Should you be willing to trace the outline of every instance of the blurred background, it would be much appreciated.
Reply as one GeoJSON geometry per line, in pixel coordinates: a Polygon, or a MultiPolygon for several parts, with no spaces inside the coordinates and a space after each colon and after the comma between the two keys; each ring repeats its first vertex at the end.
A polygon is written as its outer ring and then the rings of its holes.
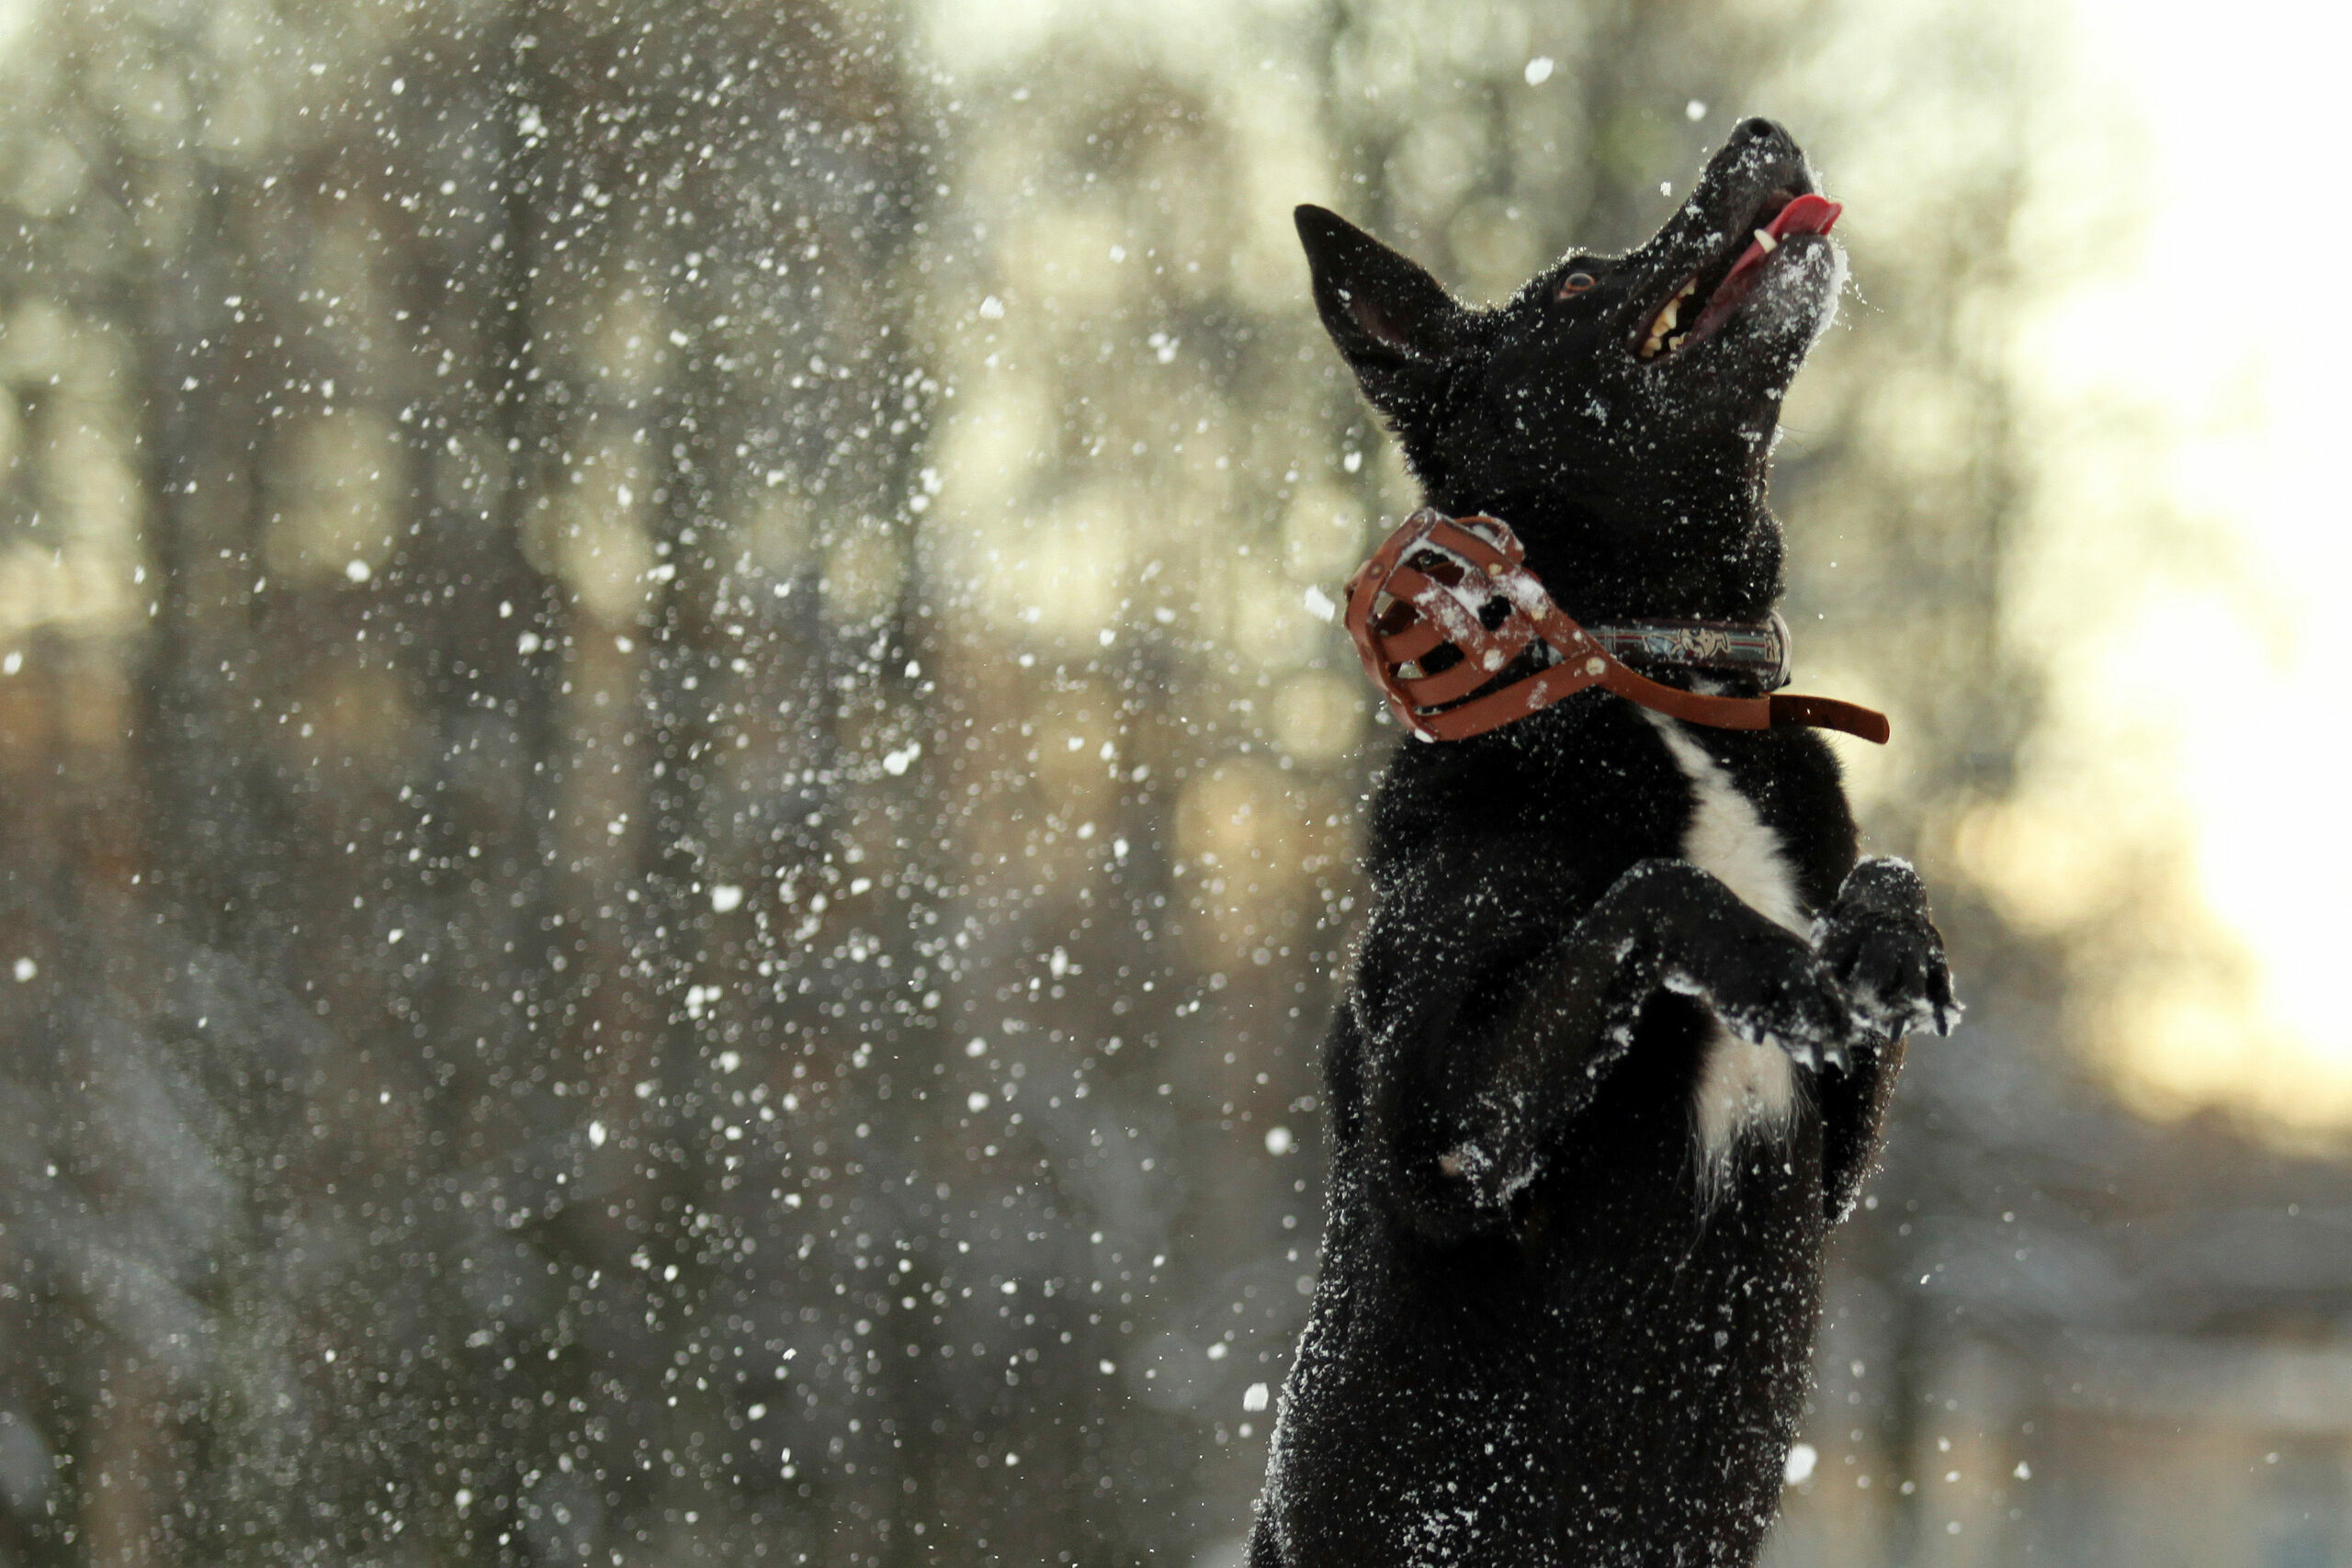
{"type": "Polygon", "coordinates": [[[1220,0],[1185,7],[1121,0],[3,0],[0,49],[0,1563],[1235,1563],[1315,1259],[1322,1163],[1316,1048],[1357,903],[1356,812],[1395,731],[1379,721],[1325,598],[1413,498],[1312,317],[1289,208],[1328,203],[1491,299],[1563,250],[1639,240],[1739,116],[1786,119],[1844,202],[1856,286],[1791,402],[1777,471],[1804,685],[1889,709],[1896,743],[1846,751],[1871,843],[1927,867],[1972,1011],[1961,1035],[1916,1048],[1873,1198],[1838,1239],[1817,1382],[1773,1564],[2352,1565],[2352,1033],[2335,1003],[2352,842],[2342,811],[2344,321],[2310,303],[2349,239],[2335,167],[2344,21],[2278,0],[2190,15],[2115,0],[1220,0]]]}

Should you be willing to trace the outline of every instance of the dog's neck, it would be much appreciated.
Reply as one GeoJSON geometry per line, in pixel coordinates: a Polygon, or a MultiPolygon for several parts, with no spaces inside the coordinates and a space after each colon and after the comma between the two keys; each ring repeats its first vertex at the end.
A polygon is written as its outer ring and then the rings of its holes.
{"type": "Polygon", "coordinates": [[[1451,516],[1489,514],[1505,520],[1527,545],[1529,565],[1567,613],[1588,625],[1679,619],[1760,623],[1771,615],[1782,592],[1782,545],[1780,528],[1758,486],[1738,494],[1693,490],[1690,496],[1628,504],[1610,498],[1547,491],[1486,492],[1430,487],[1425,503],[1451,516]]]}

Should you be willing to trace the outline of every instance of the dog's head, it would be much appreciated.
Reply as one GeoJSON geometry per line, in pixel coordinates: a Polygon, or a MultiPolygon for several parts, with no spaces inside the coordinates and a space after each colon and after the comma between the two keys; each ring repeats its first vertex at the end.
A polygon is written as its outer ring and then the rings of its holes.
{"type": "Polygon", "coordinates": [[[1766,464],[1782,396],[1811,346],[1833,317],[1843,277],[1843,255],[1826,232],[1838,209],[1819,197],[1804,155],[1776,123],[1749,119],[1711,162],[1691,196],[1648,243],[1619,258],[1572,252],[1492,310],[1462,306],[1420,266],[1327,210],[1305,205],[1296,213],[1322,320],[1370,400],[1386,415],[1430,504],[1454,514],[1483,511],[1503,518],[1526,540],[1531,563],[1571,615],[1757,615],[1779,594],[1781,541],[1764,501],[1766,464]]]}

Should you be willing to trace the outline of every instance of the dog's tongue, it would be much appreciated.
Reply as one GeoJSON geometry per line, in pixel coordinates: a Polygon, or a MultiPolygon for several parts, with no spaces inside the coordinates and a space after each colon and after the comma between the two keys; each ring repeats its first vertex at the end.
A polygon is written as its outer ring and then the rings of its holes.
{"type": "Polygon", "coordinates": [[[1792,199],[1766,230],[1777,240],[1793,234],[1826,234],[1842,212],[1842,206],[1816,194],[1806,194],[1792,199]]]}
{"type": "Polygon", "coordinates": [[[1780,242],[1793,235],[1827,234],[1842,211],[1841,206],[1815,194],[1806,194],[1792,199],[1759,234],[1770,238],[1770,246],[1762,237],[1752,242],[1735,265],[1723,286],[1724,289],[1742,281],[1762,265],[1780,242]]]}

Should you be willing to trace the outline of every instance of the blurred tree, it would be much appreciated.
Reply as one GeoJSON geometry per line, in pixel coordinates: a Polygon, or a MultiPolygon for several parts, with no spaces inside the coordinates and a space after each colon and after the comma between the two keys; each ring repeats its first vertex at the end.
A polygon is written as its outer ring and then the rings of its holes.
{"type": "Polygon", "coordinates": [[[922,994],[907,791],[867,749],[910,727],[921,698],[905,657],[904,491],[933,384],[906,355],[898,272],[920,221],[927,144],[887,17],[683,0],[653,11],[550,4],[62,7],[22,24],[3,135],[45,174],[17,185],[6,321],[15,600],[8,735],[12,791],[4,925],[17,943],[8,1235],[9,1550],[31,1562],[312,1558],[579,1561],[608,1551],[859,1553],[888,1542],[933,1427],[862,1342],[901,1253],[808,1213],[916,1201],[898,1156],[865,1160],[825,1083],[842,1057],[884,1048],[922,994]]]}

